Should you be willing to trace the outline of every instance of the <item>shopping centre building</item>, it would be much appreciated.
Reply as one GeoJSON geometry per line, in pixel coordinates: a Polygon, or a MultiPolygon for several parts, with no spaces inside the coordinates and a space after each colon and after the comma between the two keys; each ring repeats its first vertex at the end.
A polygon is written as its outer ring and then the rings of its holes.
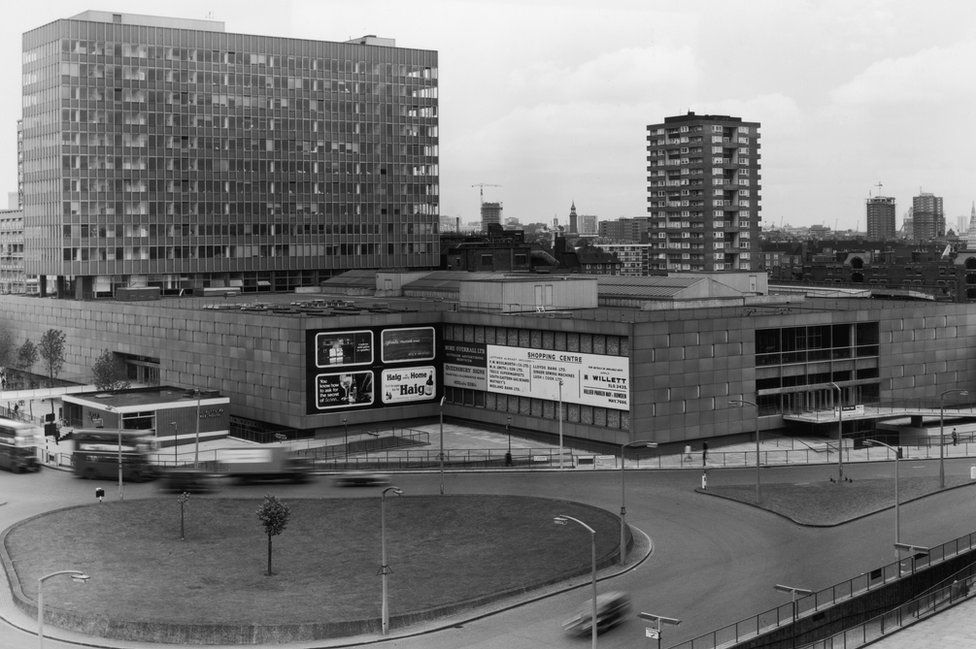
{"type": "Polygon", "coordinates": [[[832,408],[840,390],[845,407],[883,402],[937,404],[945,389],[972,389],[976,375],[976,313],[964,304],[768,294],[764,273],[644,278],[455,272],[445,271],[403,273],[351,271],[325,283],[320,292],[176,298],[137,302],[5,296],[0,322],[20,341],[53,327],[65,331],[68,353],[62,377],[87,382],[93,360],[107,348],[128,363],[132,377],[145,383],[214,391],[229,398],[230,431],[341,434],[343,424],[377,428],[409,420],[439,416],[532,431],[613,445],[640,438],[682,444],[751,432],[758,426],[764,430],[790,427],[783,414],[832,408]],[[754,403],[758,407],[732,407],[732,399],[754,403]]]}

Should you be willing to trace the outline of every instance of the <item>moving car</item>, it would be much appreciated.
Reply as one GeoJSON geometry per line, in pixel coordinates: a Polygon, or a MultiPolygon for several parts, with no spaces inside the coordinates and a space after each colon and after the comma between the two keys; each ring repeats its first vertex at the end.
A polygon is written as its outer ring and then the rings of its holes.
{"type": "Polygon", "coordinates": [[[391,484],[390,476],[385,474],[365,471],[351,471],[340,475],[335,478],[334,482],[335,486],[348,487],[373,486],[383,486],[391,484]]]}
{"type": "MultiPolygon", "coordinates": [[[[621,591],[610,591],[597,595],[597,633],[601,633],[623,622],[631,607],[629,595],[621,591]]],[[[568,634],[579,636],[584,636],[592,634],[592,613],[593,607],[592,598],[581,604],[579,611],[574,617],[564,622],[563,627],[568,634]]]]}

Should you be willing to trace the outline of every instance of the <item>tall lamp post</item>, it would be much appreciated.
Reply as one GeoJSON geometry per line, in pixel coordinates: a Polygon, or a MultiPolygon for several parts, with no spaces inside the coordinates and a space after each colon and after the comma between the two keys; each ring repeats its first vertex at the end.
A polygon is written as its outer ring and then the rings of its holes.
{"type": "Polygon", "coordinates": [[[349,452],[348,445],[348,426],[347,417],[342,417],[342,423],[344,427],[344,444],[343,455],[347,457],[349,452]]]}
{"type": "Polygon", "coordinates": [[[895,501],[895,537],[894,541],[896,546],[900,543],[900,515],[899,478],[899,454],[896,448],[886,443],[873,439],[866,439],[862,442],[868,446],[875,445],[885,447],[895,454],[895,483],[894,487],[895,501]]]}
{"type": "Polygon", "coordinates": [[[396,497],[402,495],[403,491],[395,486],[391,486],[383,489],[381,496],[381,565],[380,570],[382,585],[381,624],[382,634],[387,635],[389,624],[388,591],[388,575],[390,571],[387,562],[385,527],[385,500],[388,492],[392,492],[396,497]]]}
{"type": "Polygon", "coordinates": [[[559,447],[559,468],[564,469],[563,446],[563,408],[562,397],[563,379],[559,377],[558,382],[559,399],[558,400],[558,425],[559,447]]]}
{"type": "Polygon", "coordinates": [[[43,629],[44,618],[43,613],[43,583],[48,579],[61,575],[70,575],[73,581],[84,583],[91,577],[82,571],[74,570],[60,570],[40,577],[38,581],[37,610],[38,642],[39,649],[43,649],[44,632],[43,629]]]}
{"type": "Polygon", "coordinates": [[[438,456],[439,462],[440,487],[439,489],[440,495],[444,495],[444,429],[443,408],[446,397],[442,396],[439,406],[440,430],[440,448],[438,456]]]}
{"type": "Polygon", "coordinates": [[[627,551],[625,533],[626,528],[625,483],[625,449],[631,447],[656,448],[658,443],[647,440],[639,440],[635,441],[621,443],[621,498],[620,521],[620,545],[619,562],[621,565],[625,564],[627,551]]]}
{"type": "Polygon", "coordinates": [[[842,420],[843,406],[843,398],[842,389],[834,382],[830,382],[829,385],[836,389],[838,394],[837,400],[838,422],[838,431],[837,435],[838,451],[838,484],[843,483],[843,444],[842,440],[843,428],[842,420]]]}
{"type": "Polygon", "coordinates": [[[728,404],[740,407],[748,405],[753,406],[756,411],[755,438],[756,472],[756,486],[755,495],[757,504],[761,504],[761,484],[760,461],[760,444],[759,417],[757,404],[751,401],[742,399],[730,400],[728,404]]]}
{"type": "Polygon", "coordinates": [[[511,420],[511,416],[507,416],[506,421],[506,430],[508,441],[508,447],[507,452],[505,458],[505,465],[510,467],[512,463],[511,444],[511,433],[510,428],[511,420]]]}
{"type": "Polygon", "coordinates": [[[812,595],[814,591],[807,589],[798,587],[779,584],[775,584],[774,588],[778,591],[791,593],[792,607],[792,616],[793,628],[791,634],[792,646],[796,648],[796,625],[798,617],[797,600],[797,594],[805,596],[812,595]]]}
{"type": "Polygon", "coordinates": [[[940,489],[945,489],[944,451],[945,444],[944,433],[944,399],[946,395],[953,394],[957,394],[960,396],[968,396],[968,391],[963,389],[950,389],[940,393],[940,445],[940,489]]]}
{"type": "Polygon", "coordinates": [[[574,522],[585,529],[590,533],[591,541],[591,557],[592,567],[591,571],[592,593],[591,641],[592,649],[596,649],[597,645],[597,606],[596,551],[595,530],[585,523],[580,520],[570,516],[564,515],[559,515],[553,518],[553,522],[558,525],[565,525],[570,521],[574,522]]]}
{"type": "Polygon", "coordinates": [[[173,430],[174,436],[174,469],[178,466],[178,425],[176,421],[171,421],[170,424],[173,430]]]}
{"type": "Polygon", "coordinates": [[[651,621],[656,623],[656,627],[652,628],[648,627],[647,630],[648,637],[656,638],[657,642],[657,648],[660,649],[661,645],[661,637],[662,627],[664,624],[677,625],[681,623],[681,620],[645,612],[641,612],[637,614],[639,618],[651,621]]]}
{"type": "Polygon", "coordinates": [[[194,469],[199,469],[199,454],[200,432],[200,408],[201,392],[199,388],[195,388],[196,398],[196,412],[195,435],[194,467],[194,469]]]}

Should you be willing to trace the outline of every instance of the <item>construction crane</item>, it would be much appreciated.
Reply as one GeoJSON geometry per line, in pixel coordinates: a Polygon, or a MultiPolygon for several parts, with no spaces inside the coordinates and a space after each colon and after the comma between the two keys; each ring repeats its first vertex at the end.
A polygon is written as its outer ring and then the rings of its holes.
{"type": "Polygon", "coordinates": [[[479,192],[480,204],[484,204],[483,195],[483,189],[485,186],[492,187],[501,187],[501,185],[494,184],[480,183],[470,185],[473,187],[479,187],[479,192]]]}

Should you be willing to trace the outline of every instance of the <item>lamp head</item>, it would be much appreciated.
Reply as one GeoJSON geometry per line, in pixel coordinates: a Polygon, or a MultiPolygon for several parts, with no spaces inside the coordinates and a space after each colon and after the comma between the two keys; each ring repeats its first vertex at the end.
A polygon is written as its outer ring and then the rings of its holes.
{"type": "Polygon", "coordinates": [[[81,583],[85,583],[91,578],[89,574],[83,573],[77,573],[70,576],[72,580],[81,583]]]}
{"type": "Polygon", "coordinates": [[[399,496],[403,494],[403,490],[395,486],[391,486],[384,489],[382,493],[385,496],[389,491],[394,495],[399,496]]]}
{"type": "Polygon", "coordinates": [[[568,521],[564,516],[557,516],[553,518],[553,522],[558,525],[565,525],[569,522],[568,521]]]}

